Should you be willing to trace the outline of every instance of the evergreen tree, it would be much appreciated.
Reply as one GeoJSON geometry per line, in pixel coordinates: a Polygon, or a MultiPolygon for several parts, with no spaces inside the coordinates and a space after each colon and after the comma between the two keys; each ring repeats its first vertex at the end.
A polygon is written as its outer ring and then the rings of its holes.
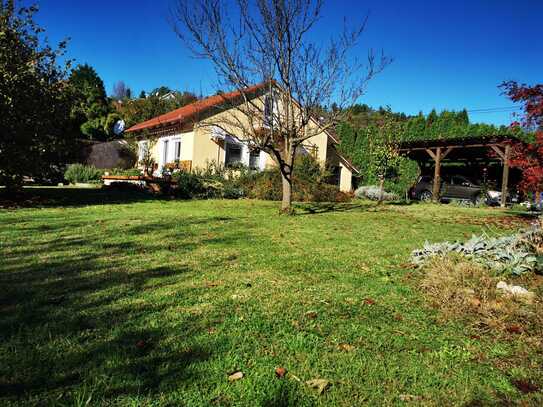
{"type": "Polygon", "coordinates": [[[435,109],[432,109],[426,120],[427,127],[430,127],[437,121],[438,117],[437,113],[435,109]]]}
{"type": "Polygon", "coordinates": [[[71,116],[75,123],[80,126],[81,132],[90,139],[101,140],[107,139],[107,135],[104,129],[105,121],[110,110],[103,82],[94,69],[87,64],[77,66],[72,72],[69,81],[75,91],[76,101],[72,109],[71,116]]]}
{"type": "Polygon", "coordinates": [[[464,109],[458,113],[457,118],[458,123],[462,125],[468,125],[470,122],[468,113],[466,109],[464,109]]]}

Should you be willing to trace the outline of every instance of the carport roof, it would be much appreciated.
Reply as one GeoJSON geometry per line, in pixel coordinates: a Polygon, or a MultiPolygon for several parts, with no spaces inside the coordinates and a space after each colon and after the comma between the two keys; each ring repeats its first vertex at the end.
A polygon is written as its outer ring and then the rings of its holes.
{"type": "Polygon", "coordinates": [[[515,138],[503,135],[497,135],[492,137],[486,137],[476,136],[457,138],[423,140],[406,141],[399,144],[399,149],[405,151],[419,149],[435,148],[440,147],[485,147],[493,145],[503,145],[510,142],[517,141],[515,138]]]}
{"type": "Polygon", "coordinates": [[[431,153],[438,148],[442,148],[442,160],[464,162],[487,161],[496,161],[500,160],[500,155],[495,152],[505,145],[517,140],[513,137],[502,135],[498,135],[493,137],[483,137],[479,136],[450,139],[416,140],[400,143],[400,152],[417,161],[423,162],[432,160],[431,153]]]}

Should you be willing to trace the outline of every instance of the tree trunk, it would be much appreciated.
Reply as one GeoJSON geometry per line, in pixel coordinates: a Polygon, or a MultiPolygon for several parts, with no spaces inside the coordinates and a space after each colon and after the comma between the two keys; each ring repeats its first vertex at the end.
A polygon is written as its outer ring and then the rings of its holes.
{"type": "Polygon", "coordinates": [[[380,177],[379,186],[379,198],[378,203],[379,205],[382,204],[384,196],[384,177],[380,177]]]}
{"type": "Polygon", "coordinates": [[[292,179],[288,175],[282,174],[282,195],[281,212],[289,214],[292,210],[291,204],[292,198],[292,179]]]}
{"type": "Polygon", "coordinates": [[[291,147],[289,149],[287,145],[283,153],[283,161],[280,165],[281,172],[282,178],[282,196],[281,213],[288,214],[292,214],[292,178],[295,152],[295,148],[291,147]]]}

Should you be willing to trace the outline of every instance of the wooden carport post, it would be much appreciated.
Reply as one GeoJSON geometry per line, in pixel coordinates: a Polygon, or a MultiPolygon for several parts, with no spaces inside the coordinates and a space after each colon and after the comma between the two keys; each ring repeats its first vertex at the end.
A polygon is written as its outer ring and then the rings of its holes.
{"type": "Polygon", "coordinates": [[[437,147],[435,153],[429,148],[424,149],[430,156],[434,161],[434,180],[433,185],[432,198],[434,202],[439,202],[440,198],[440,191],[441,183],[440,176],[441,166],[441,162],[456,146],[449,146],[442,154],[442,147],[437,147]]]}
{"type": "Polygon", "coordinates": [[[426,148],[426,151],[434,161],[434,180],[433,185],[432,198],[434,202],[439,202],[440,198],[440,188],[441,184],[440,175],[441,165],[441,161],[454,147],[449,147],[442,155],[442,148],[437,146],[435,154],[430,148],[426,148]]]}
{"type": "Polygon", "coordinates": [[[501,208],[506,207],[508,191],[509,167],[509,163],[511,147],[510,144],[506,144],[503,152],[499,147],[495,145],[491,145],[491,147],[497,154],[500,158],[503,164],[502,180],[501,199],[501,208]]]}
{"type": "Polygon", "coordinates": [[[441,147],[438,147],[435,154],[434,159],[435,163],[434,174],[434,181],[433,186],[432,197],[434,202],[439,202],[440,187],[441,183],[440,178],[441,154],[441,147]]]}

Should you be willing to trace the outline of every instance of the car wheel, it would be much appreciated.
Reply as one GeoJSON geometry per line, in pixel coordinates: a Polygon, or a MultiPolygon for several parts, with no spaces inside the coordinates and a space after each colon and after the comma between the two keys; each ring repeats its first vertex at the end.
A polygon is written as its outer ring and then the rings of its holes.
{"type": "Polygon", "coordinates": [[[430,202],[432,199],[432,194],[430,191],[426,190],[424,191],[422,191],[419,195],[419,200],[425,202],[430,202]]]}

